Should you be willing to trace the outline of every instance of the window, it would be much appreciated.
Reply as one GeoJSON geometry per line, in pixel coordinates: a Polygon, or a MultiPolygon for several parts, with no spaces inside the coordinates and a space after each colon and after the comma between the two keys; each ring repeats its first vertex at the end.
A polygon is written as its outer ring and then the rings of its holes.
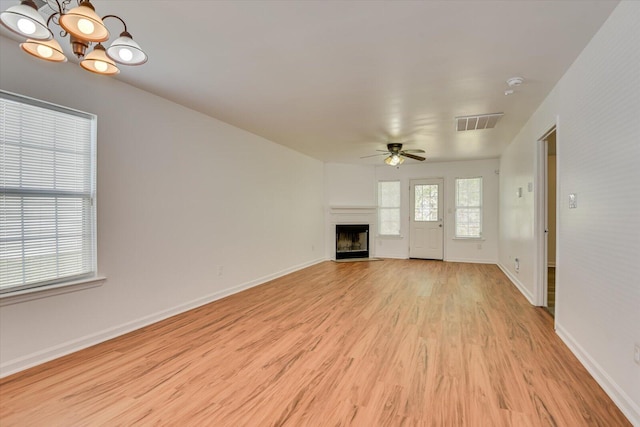
{"type": "Polygon", "coordinates": [[[476,178],[457,178],[455,188],[455,202],[456,206],[455,217],[455,238],[480,238],[482,235],[482,177],[476,178]]]}
{"type": "Polygon", "coordinates": [[[438,221],[438,184],[414,184],[414,221],[419,222],[428,222],[438,221]]]}
{"type": "Polygon", "coordinates": [[[96,116],[0,91],[0,293],[10,293],[15,291],[71,282],[95,276],[96,268],[95,196],[95,156],[96,116]]]}
{"type": "Polygon", "coordinates": [[[378,184],[378,219],[379,235],[400,236],[400,205],[401,201],[400,190],[400,181],[380,181],[378,184]]]}

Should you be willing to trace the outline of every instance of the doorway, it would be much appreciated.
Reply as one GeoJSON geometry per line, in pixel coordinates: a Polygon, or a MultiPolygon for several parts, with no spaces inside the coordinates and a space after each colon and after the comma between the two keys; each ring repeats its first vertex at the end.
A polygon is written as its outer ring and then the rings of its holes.
{"type": "Polygon", "coordinates": [[[554,127],[539,140],[539,178],[540,190],[538,214],[541,219],[540,224],[539,242],[540,246],[538,268],[539,286],[542,294],[540,300],[542,306],[554,317],[556,312],[556,264],[557,254],[556,250],[557,234],[557,208],[556,204],[557,198],[557,149],[556,128],[554,127]]]}
{"type": "Polygon", "coordinates": [[[441,177],[440,178],[410,180],[410,204],[411,208],[410,219],[409,258],[443,260],[443,243],[444,239],[443,224],[443,185],[444,181],[441,177]]]}

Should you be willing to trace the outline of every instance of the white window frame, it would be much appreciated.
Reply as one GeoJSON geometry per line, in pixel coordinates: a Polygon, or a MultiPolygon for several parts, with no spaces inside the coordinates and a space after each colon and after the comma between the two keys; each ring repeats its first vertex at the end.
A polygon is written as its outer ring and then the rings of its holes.
{"type": "MultiPolygon", "coordinates": [[[[4,288],[0,280],[0,306],[37,298],[98,286],[105,278],[97,276],[96,188],[96,155],[97,119],[95,115],[4,91],[0,91],[0,98],[10,101],[7,106],[14,102],[88,120],[90,140],[85,140],[90,159],[90,165],[86,168],[91,176],[83,175],[85,182],[89,185],[89,190],[76,190],[49,188],[44,184],[40,187],[32,185],[25,187],[13,184],[15,177],[11,179],[3,173],[10,170],[9,164],[4,164],[6,158],[0,157],[3,171],[0,175],[0,196],[7,201],[7,205],[0,204],[0,215],[8,215],[4,218],[9,221],[10,203],[15,203],[15,197],[24,197],[32,203],[40,197],[58,200],[79,199],[89,203],[89,209],[81,208],[74,212],[86,218],[87,226],[83,227],[83,236],[88,236],[89,243],[81,245],[83,258],[90,260],[81,264],[87,267],[80,273],[62,273],[58,269],[55,277],[49,275],[40,280],[27,281],[24,276],[20,284],[8,282],[4,288]]],[[[23,145],[22,137],[10,142],[9,137],[0,131],[0,148],[2,152],[12,146],[13,152],[28,149],[28,145],[23,145]]],[[[3,235],[0,231],[0,273],[4,267],[9,268],[8,257],[4,260],[7,264],[3,267],[3,255],[9,257],[12,252],[4,246],[2,242],[15,241],[15,236],[3,235]]],[[[34,119],[29,123],[32,134],[41,134],[43,130],[34,119]]],[[[56,243],[60,237],[58,230],[58,202],[55,202],[55,227],[55,237],[56,243]]],[[[25,165],[22,160],[18,160],[20,178],[25,165]]],[[[24,242],[27,237],[23,228],[20,232],[20,242],[24,242]]],[[[18,130],[20,135],[26,128],[22,123],[18,130]]],[[[25,258],[18,258],[21,265],[25,268],[25,258]]],[[[54,149],[50,155],[55,157],[59,149],[54,149]]],[[[54,259],[59,260],[58,248],[54,259]]],[[[24,213],[19,220],[24,224],[24,213]]],[[[54,173],[56,161],[52,161],[54,173]]],[[[4,124],[5,117],[0,117],[4,124]]],[[[3,108],[2,115],[6,114],[3,108]]]]}
{"type": "Polygon", "coordinates": [[[483,239],[483,176],[477,176],[475,177],[461,177],[455,178],[454,187],[454,203],[455,207],[454,220],[454,239],[471,240],[479,240],[483,239]],[[458,233],[458,209],[477,209],[479,216],[479,233],[476,235],[462,235],[458,233]],[[458,197],[458,183],[461,181],[466,181],[469,180],[479,180],[480,184],[480,190],[479,205],[465,205],[459,204],[458,197]]]}
{"type": "Polygon", "coordinates": [[[401,180],[387,180],[385,181],[378,181],[377,191],[378,201],[378,236],[401,237],[401,180]],[[392,206],[382,206],[382,201],[380,195],[381,189],[381,185],[389,183],[393,183],[397,184],[398,197],[397,198],[397,203],[392,206]],[[382,232],[382,211],[391,212],[395,212],[397,217],[398,228],[397,233],[386,233],[386,234],[382,232]]]}

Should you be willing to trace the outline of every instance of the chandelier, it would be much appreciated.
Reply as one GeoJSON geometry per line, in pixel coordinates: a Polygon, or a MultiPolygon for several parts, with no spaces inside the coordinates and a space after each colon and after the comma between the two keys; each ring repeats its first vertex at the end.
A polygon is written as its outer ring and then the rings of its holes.
{"type": "Polygon", "coordinates": [[[10,7],[0,14],[0,22],[11,31],[28,39],[19,45],[23,51],[40,59],[55,62],[66,62],[67,58],[57,40],[53,39],[53,33],[49,27],[51,21],[61,27],[60,37],[69,37],[73,52],[80,61],[81,67],[90,72],[105,75],[114,75],[120,72],[116,64],[131,65],[140,65],[147,62],[148,57],[128,32],[126,24],[119,16],[107,15],[100,18],[90,0],[77,0],[77,7],[67,10],[72,0],[43,0],[55,12],[46,19],[42,16],[33,0],[22,0],[20,4],[10,7]],[[103,21],[108,18],[118,19],[124,27],[124,31],[106,48],[101,44],[111,37],[103,21]],[[91,52],[85,54],[92,43],[96,43],[91,52]]]}

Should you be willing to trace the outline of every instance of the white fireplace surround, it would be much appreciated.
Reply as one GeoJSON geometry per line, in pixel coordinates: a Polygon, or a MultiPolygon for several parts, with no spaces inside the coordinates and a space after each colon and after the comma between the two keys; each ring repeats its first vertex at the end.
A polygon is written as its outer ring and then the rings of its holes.
{"type": "Polygon", "coordinates": [[[331,253],[330,252],[331,259],[336,260],[336,238],[335,227],[337,224],[344,225],[369,224],[369,257],[375,256],[375,240],[377,233],[377,206],[330,206],[329,211],[329,230],[331,253]]]}

